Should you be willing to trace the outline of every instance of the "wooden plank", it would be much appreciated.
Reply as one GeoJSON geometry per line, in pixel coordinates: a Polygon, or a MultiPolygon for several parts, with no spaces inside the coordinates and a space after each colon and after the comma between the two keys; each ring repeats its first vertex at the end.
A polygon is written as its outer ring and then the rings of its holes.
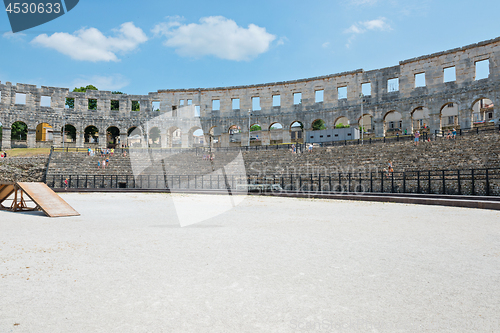
{"type": "Polygon", "coordinates": [[[16,185],[27,195],[31,198],[46,215],[50,217],[78,216],[81,215],[67,203],[57,194],[44,183],[26,182],[18,182],[16,185]]]}
{"type": "Polygon", "coordinates": [[[13,193],[15,189],[14,185],[0,185],[0,204],[5,200],[13,193]]]}

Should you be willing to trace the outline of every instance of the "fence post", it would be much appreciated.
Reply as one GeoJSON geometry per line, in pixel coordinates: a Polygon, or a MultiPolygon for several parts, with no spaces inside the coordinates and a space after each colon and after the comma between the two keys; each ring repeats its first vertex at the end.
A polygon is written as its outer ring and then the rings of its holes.
{"type": "Polygon", "coordinates": [[[349,173],[348,176],[348,192],[351,192],[351,173],[349,173]]]}
{"type": "Polygon", "coordinates": [[[391,172],[391,193],[394,193],[394,172],[391,172]]]}
{"type": "Polygon", "coordinates": [[[370,172],[370,192],[373,193],[373,172],[370,172]]]}
{"type": "Polygon", "coordinates": [[[442,179],[443,177],[442,181],[443,189],[443,194],[446,194],[446,190],[445,177],[445,170],[442,170],[442,179]]]}
{"type": "Polygon", "coordinates": [[[431,194],[431,172],[432,171],[428,170],[428,194],[431,194]]]}
{"type": "Polygon", "coordinates": [[[475,186],[474,173],[474,169],[471,169],[471,181],[472,195],[475,195],[475,186]]]}
{"type": "Polygon", "coordinates": [[[420,171],[417,171],[417,193],[421,193],[420,182],[420,171]]]}
{"type": "Polygon", "coordinates": [[[488,169],[484,170],[486,171],[486,195],[489,196],[490,194],[490,189],[489,178],[488,169]]]}
{"type": "Polygon", "coordinates": [[[404,171],[403,174],[403,193],[406,193],[406,176],[404,171]]]}
{"type": "Polygon", "coordinates": [[[457,170],[457,174],[458,190],[458,194],[461,195],[461,185],[460,170],[457,170]]]}
{"type": "Polygon", "coordinates": [[[380,172],[381,178],[381,193],[384,193],[384,176],[383,171],[380,172]]]}

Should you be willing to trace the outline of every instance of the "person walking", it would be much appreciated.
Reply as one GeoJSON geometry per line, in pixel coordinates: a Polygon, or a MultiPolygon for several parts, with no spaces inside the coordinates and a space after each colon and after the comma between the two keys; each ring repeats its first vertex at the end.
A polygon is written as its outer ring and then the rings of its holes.
{"type": "Polygon", "coordinates": [[[68,190],[68,186],[69,182],[67,177],[64,181],[65,186],[65,190],[68,190]]]}
{"type": "Polygon", "coordinates": [[[420,134],[418,130],[414,133],[414,145],[417,146],[418,146],[419,142],[419,140],[420,134]]]}
{"type": "Polygon", "coordinates": [[[101,161],[99,160],[98,159],[97,166],[99,170],[101,166],[101,161]]]}

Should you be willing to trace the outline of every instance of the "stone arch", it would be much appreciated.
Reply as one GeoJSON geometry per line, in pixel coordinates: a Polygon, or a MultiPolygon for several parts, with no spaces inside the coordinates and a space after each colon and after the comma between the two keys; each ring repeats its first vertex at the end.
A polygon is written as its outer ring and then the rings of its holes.
{"type": "Polygon", "coordinates": [[[426,107],[422,105],[413,109],[411,113],[411,119],[412,131],[420,130],[420,131],[426,128],[428,128],[430,121],[430,110],[426,107]]]}
{"type": "Polygon", "coordinates": [[[140,147],[142,146],[143,138],[143,132],[141,127],[139,126],[131,126],[127,131],[127,146],[130,147],[140,147]]]}
{"type": "Polygon", "coordinates": [[[119,146],[120,142],[120,131],[118,127],[116,126],[111,126],[106,129],[106,143],[108,148],[115,148],[119,146]]]}
{"type": "Polygon", "coordinates": [[[199,126],[194,126],[189,129],[188,134],[188,146],[191,147],[199,147],[203,146],[204,142],[204,133],[201,127],[199,126]]]}
{"type": "Polygon", "coordinates": [[[348,118],[345,116],[341,116],[337,117],[334,123],[334,127],[336,127],[342,125],[344,127],[348,127],[350,126],[350,122],[348,118]]]}
{"type": "Polygon", "coordinates": [[[270,140],[270,144],[274,145],[283,143],[284,139],[284,134],[285,130],[283,126],[280,122],[274,122],[272,123],[271,123],[268,129],[269,130],[270,140]]]}
{"type": "Polygon", "coordinates": [[[38,142],[42,142],[53,141],[53,130],[52,126],[45,122],[41,122],[43,123],[39,123],[36,127],[36,141],[38,142]]]}
{"type": "Polygon", "coordinates": [[[459,108],[458,103],[454,102],[448,102],[443,105],[440,110],[440,129],[444,131],[450,129],[459,127],[459,108]]]}
{"type": "Polygon", "coordinates": [[[84,139],[85,143],[98,143],[99,141],[99,130],[96,126],[92,125],[90,125],[86,127],[84,131],[84,139]]]}
{"type": "Polygon", "coordinates": [[[28,129],[28,124],[23,121],[15,121],[11,126],[11,140],[16,141],[27,141],[28,129]]]}
{"type": "Polygon", "coordinates": [[[494,121],[494,105],[492,100],[486,97],[482,97],[476,99],[472,105],[471,110],[471,117],[472,123],[471,121],[472,127],[482,127],[488,125],[490,121],[494,121]]]}
{"type": "Polygon", "coordinates": [[[281,130],[283,129],[283,125],[279,122],[273,122],[269,127],[270,132],[272,130],[281,130]]]}
{"type": "Polygon", "coordinates": [[[76,134],[77,134],[75,126],[69,123],[68,123],[61,127],[61,140],[66,140],[63,142],[68,143],[72,143],[76,142],[76,134]]]}
{"type": "Polygon", "coordinates": [[[327,128],[326,126],[326,122],[322,119],[318,118],[311,123],[311,127],[313,131],[318,130],[322,130],[327,128]]]}
{"type": "Polygon", "coordinates": [[[304,126],[303,122],[296,120],[290,124],[290,130],[291,142],[299,143],[303,143],[304,141],[304,126]]]}
{"type": "Polygon", "coordinates": [[[160,129],[158,126],[154,126],[150,128],[149,127],[148,138],[148,146],[151,147],[161,147],[161,142],[162,134],[160,129]]]}
{"type": "Polygon", "coordinates": [[[364,129],[364,133],[366,133],[367,134],[372,132],[373,130],[373,117],[371,114],[367,113],[365,113],[362,117],[358,117],[357,121],[358,125],[357,123],[358,128],[361,128],[361,124],[362,125],[364,129]],[[362,118],[362,122],[361,123],[361,118],[362,118]]]}
{"type": "Polygon", "coordinates": [[[404,135],[404,131],[402,127],[402,114],[399,112],[395,110],[391,110],[384,115],[383,122],[383,131],[384,129],[383,135],[386,136],[396,135],[398,133],[403,133],[404,135]]]}

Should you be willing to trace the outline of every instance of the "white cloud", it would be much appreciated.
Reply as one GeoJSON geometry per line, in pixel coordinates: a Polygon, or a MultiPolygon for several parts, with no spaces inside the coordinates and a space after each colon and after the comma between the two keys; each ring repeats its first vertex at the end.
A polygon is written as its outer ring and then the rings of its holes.
{"type": "Polygon", "coordinates": [[[3,33],[2,37],[8,39],[21,39],[21,38],[26,36],[26,34],[18,32],[19,33],[14,33],[10,31],[8,32],[3,33]]]}
{"type": "Polygon", "coordinates": [[[226,18],[221,16],[213,16],[200,18],[200,23],[182,24],[177,20],[171,20],[166,23],[161,23],[155,26],[151,31],[156,35],[166,36],[165,46],[174,48],[179,55],[193,57],[201,57],[207,55],[211,55],[223,59],[239,61],[244,60],[250,60],[265,52],[269,49],[271,42],[275,40],[276,36],[269,33],[264,28],[251,24],[246,28],[238,26],[235,21],[226,18]]]}
{"type": "Polygon", "coordinates": [[[330,46],[330,42],[325,42],[322,44],[322,48],[328,48],[330,46]]]}
{"type": "Polygon", "coordinates": [[[288,38],[284,36],[280,38],[277,42],[277,44],[278,46],[283,45],[287,42],[288,42],[288,38]]]}
{"type": "Polygon", "coordinates": [[[130,80],[120,74],[115,74],[108,76],[101,76],[97,75],[91,76],[82,76],[74,80],[70,86],[75,87],[79,87],[86,86],[90,84],[96,86],[100,90],[105,90],[114,91],[122,89],[130,84],[130,80]]]}
{"type": "Polygon", "coordinates": [[[348,49],[352,43],[357,35],[365,33],[369,31],[388,31],[392,30],[392,28],[385,17],[382,17],[377,19],[368,21],[358,22],[354,24],[343,32],[347,34],[351,34],[346,45],[348,49]]]}
{"type": "Polygon", "coordinates": [[[98,61],[120,61],[115,53],[122,52],[129,52],[134,50],[142,43],[146,42],[148,39],[143,30],[137,27],[131,22],[126,22],[121,25],[119,29],[114,29],[116,37],[107,37],[95,28],[83,28],[77,31],[73,34],[65,33],[55,33],[50,36],[43,34],[38,36],[31,41],[32,44],[54,49],[63,54],[67,55],[76,60],[97,62],[98,61]]]}

